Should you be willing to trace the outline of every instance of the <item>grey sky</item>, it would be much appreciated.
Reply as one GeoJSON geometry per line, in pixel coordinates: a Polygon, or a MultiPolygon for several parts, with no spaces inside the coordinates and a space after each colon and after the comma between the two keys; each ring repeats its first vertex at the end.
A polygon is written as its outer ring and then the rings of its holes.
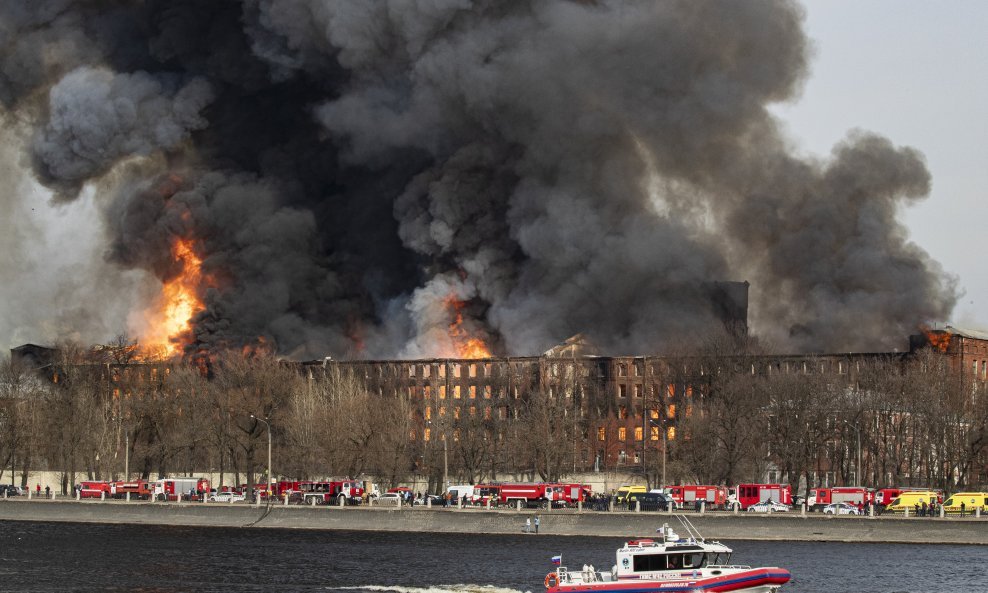
{"type": "Polygon", "coordinates": [[[988,272],[985,267],[986,250],[982,247],[983,228],[988,216],[988,71],[988,2],[969,0],[938,3],[894,0],[814,0],[805,3],[807,14],[805,30],[816,46],[810,76],[800,100],[794,105],[782,105],[775,111],[788,122],[795,142],[806,151],[825,158],[832,146],[854,127],[884,134],[898,145],[911,145],[925,154],[934,181],[930,198],[904,211],[902,219],[911,231],[911,238],[960,279],[960,285],[965,292],[951,321],[956,325],[988,328],[988,272]]]}

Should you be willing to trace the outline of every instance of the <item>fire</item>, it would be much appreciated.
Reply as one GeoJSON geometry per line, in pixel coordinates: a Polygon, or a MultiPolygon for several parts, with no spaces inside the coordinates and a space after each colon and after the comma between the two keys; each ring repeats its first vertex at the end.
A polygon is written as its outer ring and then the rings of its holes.
{"type": "Polygon", "coordinates": [[[492,354],[483,339],[470,335],[463,325],[463,315],[462,311],[465,306],[465,302],[457,299],[453,294],[444,299],[444,304],[453,316],[453,321],[449,326],[449,337],[455,349],[457,358],[471,359],[490,358],[492,354]]]}
{"type": "Polygon", "coordinates": [[[922,327],[921,330],[925,336],[929,344],[941,352],[947,352],[951,339],[951,333],[944,331],[932,331],[922,327]]]}
{"type": "Polygon", "coordinates": [[[195,314],[203,310],[204,306],[198,295],[198,290],[203,280],[201,269],[202,259],[195,253],[193,240],[179,238],[173,242],[171,252],[174,262],[180,265],[180,272],[163,284],[160,299],[144,314],[149,328],[141,341],[146,351],[159,353],[163,357],[173,357],[181,354],[184,345],[191,341],[191,328],[190,321],[195,314]]]}

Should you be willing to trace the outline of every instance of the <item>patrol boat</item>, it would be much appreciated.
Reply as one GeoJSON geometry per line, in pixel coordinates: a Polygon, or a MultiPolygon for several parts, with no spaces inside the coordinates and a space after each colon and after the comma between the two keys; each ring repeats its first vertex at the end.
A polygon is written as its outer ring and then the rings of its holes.
{"type": "MultiPolygon", "coordinates": [[[[730,564],[732,549],[717,541],[705,541],[687,518],[679,517],[688,537],[681,538],[667,523],[657,530],[658,538],[630,540],[616,552],[616,563],[609,572],[598,571],[592,566],[584,565],[581,570],[570,570],[562,566],[547,575],[544,584],[549,593],[569,593],[589,591],[613,593],[725,592],[772,593],[790,580],[792,574],[786,569],[774,567],[755,567],[730,564]]],[[[553,557],[553,562],[561,565],[561,556],[553,557]]]]}

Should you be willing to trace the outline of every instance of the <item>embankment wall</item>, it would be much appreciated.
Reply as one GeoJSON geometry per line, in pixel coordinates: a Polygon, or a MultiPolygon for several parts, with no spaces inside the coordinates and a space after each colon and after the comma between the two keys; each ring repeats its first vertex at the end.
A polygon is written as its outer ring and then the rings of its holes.
{"type": "MultiPolygon", "coordinates": [[[[180,525],[184,526],[469,533],[488,534],[522,532],[526,518],[533,518],[536,511],[425,508],[258,506],[240,504],[164,503],[12,500],[0,500],[0,520],[93,523],[180,525]]],[[[720,513],[688,516],[703,535],[710,539],[743,540],[871,542],[963,544],[988,545],[988,518],[913,518],[832,516],[788,514],[764,515],[720,513]]],[[[585,512],[554,510],[538,512],[541,534],[622,537],[651,537],[663,522],[678,528],[679,521],[663,513],[585,512]]]]}

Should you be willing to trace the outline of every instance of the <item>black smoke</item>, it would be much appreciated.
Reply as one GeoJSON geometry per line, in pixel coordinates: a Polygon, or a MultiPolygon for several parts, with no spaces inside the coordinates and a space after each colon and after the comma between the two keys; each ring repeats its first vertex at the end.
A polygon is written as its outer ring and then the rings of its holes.
{"type": "Polygon", "coordinates": [[[413,0],[11,1],[0,4],[0,99],[7,112],[31,123],[30,156],[36,178],[70,201],[88,184],[99,186],[109,233],[107,259],[121,268],[145,270],[164,280],[175,273],[167,245],[176,237],[196,237],[211,284],[201,287],[206,309],[195,318],[195,348],[236,347],[263,337],[289,355],[435,356],[449,354],[450,297],[462,302],[466,331],[486,337],[501,353],[530,355],[581,331],[610,353],[654,352],[717,327],[704,287],[719,280],[750,280],[753,329],[794,350],[857,350],[894,347],[920,322],[946,319],[956,300],[955,283],[908,236],[896,217],[902,204],[928,194],[930,181],[921,153],[865,132],[853,132],[820,163],[795,156],[768,107],[796,97],[809,70],[802,9],[793,2],[497,0],[413,0]]]}

